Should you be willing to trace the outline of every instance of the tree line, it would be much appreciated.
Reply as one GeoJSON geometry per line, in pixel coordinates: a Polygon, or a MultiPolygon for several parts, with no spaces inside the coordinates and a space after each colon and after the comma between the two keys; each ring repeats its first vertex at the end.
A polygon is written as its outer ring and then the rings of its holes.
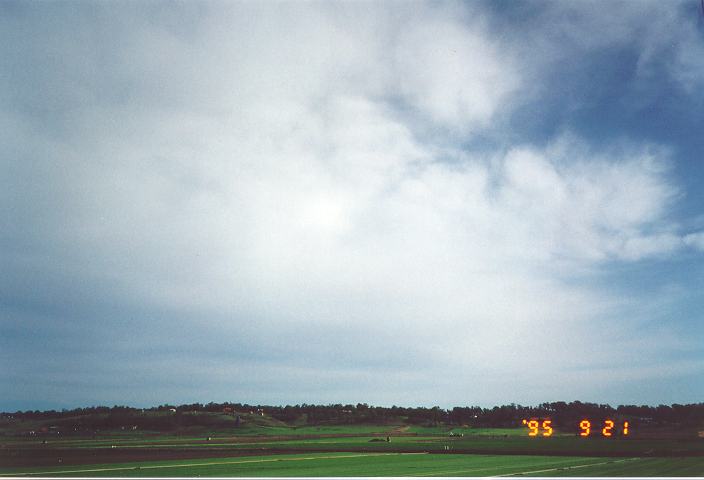
{"type": "Polygon", "coordinates": [[[123,406],[95,406],[83,408],[41,411],[32,410],[1,414],[7,418],[42,420],[84,417],[91,428],[110,428],[118,425],[139,424],[140,429],[171,429],[183,426],[239,426],[241,417],[264,414],[288,424],[303,425],[375,424],[394,424],[401,423],[430,426],[513,427],[521,424],[522,419],[541,418],[550,418],[556,428],[574,429],[583,417],[597,422],[607,418],[615,420],[630,420],[637,423],[658,424],[681,424],[700,425],[704,423],[704,403],[682,405],[678,404],[653,406],[620,405],[615,408],[609,405],[576,401],[568,402],[559,401],[531,406],[524,406],[513,404],[484,408],[476,406],[443,409],[439,407],[390,407],[370,406],[365,403],[316,405],[308,404],[277,406],[227,402],[221,403],[171,405],[167,404],[145,409],[123,406]],[[224,421],[216,416],[202,415],[208,413],[225,413],[232,417],[224,421]],[[164,412],[164,415],[149,415],[149,412],[164,412]]]}

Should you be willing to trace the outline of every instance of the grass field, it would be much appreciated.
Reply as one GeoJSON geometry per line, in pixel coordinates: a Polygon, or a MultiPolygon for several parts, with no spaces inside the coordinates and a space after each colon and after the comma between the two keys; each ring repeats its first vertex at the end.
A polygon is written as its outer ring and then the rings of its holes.
{"type": "Polygon", "coordinates": [[[106,434],[96,437],[63,437],[37,438],[10,436],[0,437],[0,475],[146,477],[221,476],[509,476],[704,476],[704,439],[600,438],[585,439],[572,435],[556,435],[550,438],[528,438],[524,429],[482,429],[435,427],[355,425],[351,426],[290,427],[268,426],[228,433],[197,434],[186,432],[179,434],[151,434],[147,432],[124,434],[106,434]]]}
{"type": "Polygon", "coordinates": [[[158,462],[138,462],[42,468],[23,468],[5,469],[0,475],[75,476],[173,477],[194,476],[434,476],[619,476],[704,476],[704,458],[698,457],[680,458],[617,458],[485,455],[413,454],[387,453],[340,453],[253,456],[158,462]]]}

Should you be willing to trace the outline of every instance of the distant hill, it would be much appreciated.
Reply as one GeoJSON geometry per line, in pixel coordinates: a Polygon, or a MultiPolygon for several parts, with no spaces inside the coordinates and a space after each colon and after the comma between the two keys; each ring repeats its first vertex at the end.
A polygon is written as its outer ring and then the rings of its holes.
{"type": "Polygon", "coordinates": [[[243,435],[270,433],[282,433],[300,427],[341,425],[386,425],[401,429],[405,426],[424,427],[445,427],[503,428],[520,426],[522,418],[550,418],[556,428],[566,431],[573,431],[583,417],[599,421],[607,418],[630,421],[634,425],[652,430],[676,428],[690,430],[695,434],[704,429],[704,404],[645,406],[619,406],[615,408],[608,405],[575,401],[568,403],[564,402],[544,403],[534,407],[528,407],[512,404],[490,408],[472,407],[456,407],[449,409],[418,407],[377,407],[364,404],[301,405],[273,406],[226,403],[167,405],[144,409],[122,406],[107,407],[103,406],[57,411],[29,411],[7,412],[0,414],[0,435],[93,435],[105,433],[154,432],[171,432],[177,434],[212,432],[225,432],[243,435]]]}

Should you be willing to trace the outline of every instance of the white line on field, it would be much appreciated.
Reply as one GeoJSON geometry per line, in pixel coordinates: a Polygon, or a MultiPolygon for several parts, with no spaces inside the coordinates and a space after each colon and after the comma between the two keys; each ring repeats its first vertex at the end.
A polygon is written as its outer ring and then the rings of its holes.
{"type": "MultiPolygon", "coordinates": [[[[488,467],[484,466],[479,468],[467,468],[459,470],[436,472],[425,474],[420,473],[408,476],[419,476],[423,477],[428,476],[434,476],[451,474],[472,472],[485,471],[495,471],[496,469],[501,467],[493,466],[488,467]]],[[[541,464],[545,466],[548,465],[553,466],[569,464],[570,460],[561,460],[559,461],[548,462],[544,462],[541,464]]],[[[560,467],[556,467],[555,469],[562,468],[560,467]]],[[[502,476],[500,475],[491,475],[494,476],[502,476]]],[[[504,468],[512,468],[510,467],[503,467],[504,468]]],[[[510,474],[504,474],[507,475],[512,475],[510,474]]]]}
{"type": "Polygon", "coordinates": [[[564,470],[588,467],[602,465],[617,463],[632,460],[637,460],[640,458],[626,458],[628,459],[614,460],[603,462],[570,466],[545,469],[521,472],[507,473],[509,474],[494,475],[497,477],[504,477],[518,475],[528,475],[537,473],[541,473],[553,471],[564,470]]]}
{"type": "Polygon", "coordinates": [[[349,458],[370,456],[399,455],[395,452],[391,453],[370,453],[347,455],[312,457],[279,458],[271,459],[243,460],[234,461],[214,462],[183,464],[136,466],[72,470],[60,470],[36,472],[1,473],[0,476],[20,476],[50,474],[79,473],[113,471],[138,470],[166,468],[192,467],[205,466],[235,464],[242,464],[289,461],[312,460],[326,459],[349,458]]]}

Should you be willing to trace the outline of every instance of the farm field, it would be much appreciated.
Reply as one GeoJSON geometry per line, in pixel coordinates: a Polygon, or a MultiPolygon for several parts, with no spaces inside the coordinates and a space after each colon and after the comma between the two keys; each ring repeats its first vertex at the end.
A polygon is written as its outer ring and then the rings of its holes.
{"type": "Polygon", "coordinates": [[[704,456],[704,439],[680,440],[656,439],[606,439],[600,438],[584,439],[573,436],[556,436],[549,438],[530,438],[516,434],[505,435],[487,434],[467,435],[463,437],[442,435],[422,435],[382,433],[334,434],[321,432],[317,435],[300,435],[183,437],[166,435],[123,437],[49,439],[45,444],[40,440],[4,438],[0,452],[0,464],[24,459],[28,462],[55,461],[59,458],[71,462],[93,457],[105,457],[128,458],[135,455],[154,456],[177,454],[181,456],[208,456],[301,452],[340,452],[448,453],[581,456],[704,456]]]}
{"type": "Polygon", "coordinates": [[[266,476],[281,477],[304,476],[504,476],[704,476],[704,458],[698,457],[680,458],[617,458],[495,455],[412,454],[394,453],[339,453],[326,453],[232,457],[156,462],[140,462],[35,468],[23,468],[3,469],[3,476],[157,477],[210,476],[266,476]]]}
{"type": "Polygon", "coordinates": [[[11,436],[0,437],[0,476],[78,476],[83,477],[282,476],[513,476],[704,476],[704,439],[600,438],[583,439],[572,435],[558,434],[549,438],[528,438],[522,428],[497,429],[357,425],[352,426],[259,427],[228,434],[197,435],[192,432],[179,434],[132,433],[126,434],[108,433],[95,437],[55,437],[42,439],[11,436]]]}

